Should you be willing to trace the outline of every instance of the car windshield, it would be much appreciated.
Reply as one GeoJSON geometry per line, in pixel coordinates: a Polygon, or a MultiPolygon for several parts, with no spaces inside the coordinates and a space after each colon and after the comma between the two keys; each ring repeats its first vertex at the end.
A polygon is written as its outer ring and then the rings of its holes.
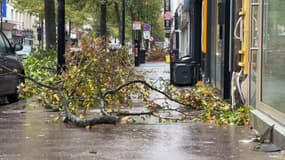
{"type": "Polygon", "coordinates": [[[10,48],[10,45],[8,41],[4,36],[3,34],[0,34],[0,55],[6,55],[10,53],[10,49],[9,51],[10,48]]]}

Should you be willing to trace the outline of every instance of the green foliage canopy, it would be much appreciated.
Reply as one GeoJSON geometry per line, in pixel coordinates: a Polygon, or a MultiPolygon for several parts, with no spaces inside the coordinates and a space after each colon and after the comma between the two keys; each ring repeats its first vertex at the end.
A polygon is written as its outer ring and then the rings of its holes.
{"type": "MultiPolygon", "coordinates": [[[[79,27],[85,24],[90,24],[96,29],[99,25],[100,7],[101,3],[107,3],[107,23],[108,29],[113,35],[117,36],[119,32],[119,28],[117,27],[119,22],[117,17],[118,15],[121,17],[122,4],[122,0],[66,0],[66,16],[68,21],[70,20],[75,27],[79,27]],[[119,10],[114,9],[115,4],[119,5],[119,10]]],[[[148,23],[152,25],[152,34],[157,36],[159,38],[163,37],[163,27],[161,19],[161,9],[163,4],[163,0],[126,0],[126,33],[127,38],[131,38],[132,22],[134,20],[139,20],[144,23],[148,23]]],[[[15,0],[13,3],[14,7],[20,10],[26,11],[26,12],[37,15],[41,18],[43,17],[44,7],[44,0],[15,0]]]]}

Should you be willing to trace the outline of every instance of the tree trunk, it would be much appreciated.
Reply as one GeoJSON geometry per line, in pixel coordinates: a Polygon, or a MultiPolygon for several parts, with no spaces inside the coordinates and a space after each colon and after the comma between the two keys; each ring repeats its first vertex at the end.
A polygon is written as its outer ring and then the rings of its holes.
{"type": "MultiPolygon", "coordinates": [[[[133,26],[133,21],[135,20],[133,8],[130,8],[130,10],[131,16],[130,14],[131,20],[131,24],[129,25],[133,26]]],[[[131,29],[132,33],[131,35],[131,39],[132,41],[131,40],[133,47],[134,45],[135,33],[133,29],[131,29]]]]}
{"type": "Polygon", "coordinates": [[[107,37],[107,4],[105,0],[103,0],[101,3],[101,8],[100,23],[100,36],[103,37],[107,37]]]}
{"type": "Polygon", "coordinates": [[[45,0],[44,6],[45,14],[45,25],[46,47],[49,48],[55,48],[56,44],[56,32],[55,15],[55,1],[53,0],[45,0]]]}
{"type": "Polygon", "coordinates": [[[119,33],[119,37],[121,41],[122,39],[122,27],[121,23],[122,25],[121,19],[119,7],[119,5],[116,1],[114,4],[115,14],[117,22],[119,33]]]}

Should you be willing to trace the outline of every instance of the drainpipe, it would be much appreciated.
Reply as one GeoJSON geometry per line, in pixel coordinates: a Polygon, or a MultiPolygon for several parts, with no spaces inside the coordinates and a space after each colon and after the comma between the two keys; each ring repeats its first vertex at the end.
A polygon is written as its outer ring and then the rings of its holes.
{"type": "Polygon", "coordinates": [[[233,19],[234,13],[233,15],[234,9],[233,5],[234,1],[233,3],[234,0],[230,0],[230,25],[229,38],[230,36],[229,41],[229,66],[228,71],[231,73],[233,70],[232,66],[233,64],[233,50],[234,52],[233,47],[233,31],[234,17],[233,19]]]}

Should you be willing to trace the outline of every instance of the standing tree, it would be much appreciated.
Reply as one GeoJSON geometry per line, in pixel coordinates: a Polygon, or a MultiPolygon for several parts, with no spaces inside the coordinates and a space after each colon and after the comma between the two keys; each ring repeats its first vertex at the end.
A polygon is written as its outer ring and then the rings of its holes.
{"type": "Polygon", "coordinates": [[[106,0],[101,0],[101,4],[100,9],[101,7],[100,18],[100,36],[102,37],[106,37],[107,35],[107,4],[106,0]]]}
{"type": "Polygon", "coordinates": [[[116,1],[114,1],[114,5],[115,15],[117,17],[115,17],[117,21],[117,24],[119,33],[120,41],[122,38],[122,24],[120,11],[119,7],[119,3],[116,1]]]}
{"type": "MultiPolygon", "coordinates": [[[[122,0],[100,0],[96,1],[92,0],[86,0],[82,1],[74,0],[66,0],[66,17],[72,21],[73,26],[79,27],[85,24],[89,24],[93,25],[94,29],[98,34],[96,35],[102,36],[106,36],[110,33],[107,32],[113,30],[112,36],[121,38],[122,28],[121,29],[122,23],[121,15],[122,5],[122,0]]],[[[152,25],[152,35],[155,35],[156,39],[162,39],[163,35],[163,31],[161,19],[161,8],[163,4],[163,0],[125,0],[126,14],[126,36],[129,40],[131,36],[131,24],[133,20],[140,20],[144,23],[148,23],[152,25]]],[[[47,46],[54,45],[56,36],[55,33],[55,25],[54,12],[54,6],[55,0],[14,0],[13,5],[18,9],[22,10],[29,11],[29,13],[35,13],[38,15],[43,14],[44,4],[46,3],[45,7],[46,25],[50,26],[47,31],[47,46]]]]}
{"type": "Polygon", "coordinates": [[[54,48],[56,45],[56,32],[55,15],[55,1],[53,0],[44,0],[45,19],[46,39],[46,47],[49,48],[54,48]]]}

